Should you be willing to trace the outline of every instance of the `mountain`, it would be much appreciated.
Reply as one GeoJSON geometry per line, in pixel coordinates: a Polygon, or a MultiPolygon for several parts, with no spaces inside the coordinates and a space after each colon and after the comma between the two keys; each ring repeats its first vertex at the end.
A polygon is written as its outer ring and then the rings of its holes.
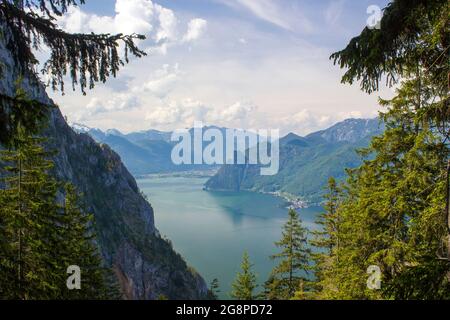
{"type": "Polygon", "coordinates": [[[171,138],[172,132],[164,132],[156,130],[149,130],[145,131],[135,132],[127,134],[126,133],[126,138],[130,141],[134,143],[141,141],[164,141],[169,143],[171,138]]]}
{"type": "Polygon", "coordinates": [[[382,133],[383,128],[378,119],[349,119],[335,125],[328,129],[313,133],[303,138],[291,132],[280,140],[280,168],[278,174],[273,176],[260,176],[260,166],[247,164],[239,165],[223,165],[215,176],[211,177],[205,184],[206,190],[229,190],[236,191],[247,190],[261,192],[287,193],[310,203],[317,203],[321,201],[327,181],[332,176],[338,179],[345,179],[345,168],[353,168],[361,165],[361,160],[355,150],[359,148],[367,146],[373,136],[382,133]]]}
{"type": "Polygon", "coordinates": [[[175,166],[171,160],[171,152],[173,145],[170,141],[170,137],[171,133],[166,133],[153,130],[128,134],[124,134],[115,129],[111,129],[104,131],[78,124],[72,124],[72,128],[79,133],[85,133],[89,135],[96,141],[101,144],[106,144],[119,155],[121,159],[132,174],[136,175],[168,172],[188,170],[181,166],[175,166]]]}
{"type": "MultiPolygon", "coordinates": [[[[88,134],[99,143],[108,145],[113,150],[120,155],[121,159],[132,174],[137,175],[185,171],[190,171],[210,169],[219,169],[218,165],[175,165],[171,158],[172,150],[176,143],[171,141],[172,132],[166,132],[154,130],[135,132],[124,134],[115,129],[110,129],[105,132],[99,129],[91,128],[81,124],[73,123],[72,127],[76,132],[88,134]]],[[[201,129],[204,131],[211,129],[218,129],[225,138],[227,129],[215,126],[208,126],[201,129]]],[[[257,141],[258,137],[256,133],[247,133],[250,139],[245,141],[252,147],[256,145],[249,143],[254,140],[257,141]]],[[[193,141],[194,131],[193,127],[188,130],[193,141]]],[[[204,141],[203,148],[210,143],[204,141]]],[[[224,155],[226,154],[224,144],[224,155]]],[[[237,132],[243,132],[238,129],[237,132]]],[[[191,146],[193,149],[193,142],[191,146]]]]}
{"type": "Polygon", "coordinates": [[[381,132],[380,129],[380,124],[378,120],[370,119],[348,119],[344,121],[339,123],[325,130],[320,131],[310,134],[305,138],[310,141],[314,141],[317,143],[323,142],[332,143],[344,142],[353,143],[358,143],[362,139],[372,136],[381,132]]]}
{"type": "Polygon", "coordinates": [[[200,299],[206,296],[207,287],[202,277],[190,268],[179,254],[174,251],[170,243],[162,238],[155,226],[153,208],[142,195],[134,179],[122,162],[119,156],[106,144],[99,144],[87,133],[77,133],[68,126],[59,110],[48,97],[42,84],[31,74],[21,75],[2,39],[8,35],[4,31],[0,43],[0,54],[2,65],[0,79],[0,93],[15,97],[15,82],[22,79],[20,83],[30,99],[53,105],[45,135],[48,139],[47,147],[58,152],[53,158],[55,165],[53,174],[60,180],[72,182],[82,194],[86,207],[95,217],[97,237],[95,241],[98,246],[105,265],[113,268],[125,298],[130,299],[155,299],[161,295],[174,299],[200,299]]]}

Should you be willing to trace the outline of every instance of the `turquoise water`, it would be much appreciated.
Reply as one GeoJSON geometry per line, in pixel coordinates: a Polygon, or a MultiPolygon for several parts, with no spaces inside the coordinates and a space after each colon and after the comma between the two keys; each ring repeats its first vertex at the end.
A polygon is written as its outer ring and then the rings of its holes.
{"type": "MultiPolygon", "coordinates": [[[[268,257],[276,252],[274,242],[280,239],[282,225],[286,222],[287,210],[282,199],[269,195],[247,192],[217,192],[203,191],[202,187],[208,178],[186,177],[159,177],[154,176],[143,179],[137,179],[138,184],[143,192],[147,195],[154,209],[156,225],[162,234],[171,240],[175,249],[184,257],[188,264],[198,270],[208,283],[215,278],[219,279],[222,298],[227,298],[234,278],[239,269],[243,252],[248,251],[258,277],[259,283],[264,283],[275,264],[268,257]]],[[[299,209],[300,216],[308,228],[314,228],[315,217],[321,208],[299,209]]]]}

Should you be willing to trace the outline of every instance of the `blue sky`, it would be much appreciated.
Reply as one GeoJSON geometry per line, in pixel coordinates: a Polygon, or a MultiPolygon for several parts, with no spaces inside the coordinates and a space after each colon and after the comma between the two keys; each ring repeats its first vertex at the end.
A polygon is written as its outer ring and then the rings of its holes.
{"type": "MultiPolygon", "coordinates": [[[[349,117],[372,117],[376,115],[378,94],[366,96],[358,87],[339,84],[343,72],[328,59],[331,53],[344,47],[350,39],[364,28],[370,15],[367,10],[372,4],[384,8],[389,1],[373,0],[193,0],[87,0],[85,5],[71,11],[59,22],[61,27],[71,32],[137,32],[146,34],[148,39],[139,45],[150,54],[141,60],[133,59],[116,78],[98,86],[84,97],[77,91],[63,96],[57,93],[51,94],[71,121],[105,129],[114,128],[127,132],[152,128],[170,130],[192,126],[194,121],[225,126],[258,129],[280,128],[283,133],[290,131],[305,134],[325,127],[349,117]]],[[[393,93],[390,89],[383,89],[379,94],[386,98],[393,93]]]]}

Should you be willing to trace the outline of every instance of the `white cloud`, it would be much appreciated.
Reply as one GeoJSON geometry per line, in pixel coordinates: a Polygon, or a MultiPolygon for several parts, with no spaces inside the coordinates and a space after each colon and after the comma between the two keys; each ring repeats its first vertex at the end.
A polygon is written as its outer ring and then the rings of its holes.
{"type": "Polygon", "coordinates": [[[148,92],[152,94],[152,95],[161,99],[165,98],[175,87],[178,82],[180,78],[181,73],[177,63],[172,67],[166,63],[162,68],[154,72],[152,76],[144,83],[142,87],[134,88],[133,91],[136,95],[142,92],[148,92]]]}
{"type": "Polygon", "coordinates": [[[278,124],[284,131],[289,132],[294,132],[300,134],[305,134],[319,129],[324,128],[332,124],[337,119],[332,119],[331,115],[325,115],[312,112],[308,109],[304,109],[293,114],[288,116],[284,116],[277,119],[274,122],[278,124]]]}
{"type": "Polygon", "coordinates": [[[104,100],[94,97],[89,101],[85,108],[76,113],[74,117],[76,121],[85,121],[90,119],[93,117],[106,113],[118,111],[125,111],[134,109],[139,106],[139,102],[138,97],[129,93],[119,93],[114,95],[108,100],[104,100]]]}
{"type": "Polygon", "coordinates": [[[187,98],[181,101],[170,101],[167,105],[160,106],[149,112],[147,114],[145,118],[150,127],[157,127],[176,124],[176,125],[184,127],[191,127],[195,121],[205,121],[209,109],[202,102],[189,98],[187,98]]]}
{"type": "Polygon", "coordinates": [[[268,0],[236,0],[237,3],[247,8],[254,14],[263,20],[267,21],[282,28],[289,30],[292,28],[286,21],[281,14],[277,6],[274,1],[268,0]]]}
{"type": "Polygon", "coordinates": [[[338,122],[351,118],[372,118],[376,117],[376,112],[372,112],[364,113],[360,111],[348,111],[324,114],[320,112],[315,112],[308,109],[303,109],[289,116],[284,116],[273,120],[273,123],[280,127],[284,133],[293,132],[302,135],[304,135],[327,128],[338,122]]]}
{"type": "Polygon", "coordinates": [[[328,24],[332,26],[336,26],[340,19],[344,10],[344,7],[346,0],[334,0],[332,1],[331,1],[324,13],[325,19],[328,24]]]}
{"type": "MultiPolygon", "coordinates": [[[[136,33],[145,35],[147,39],[139,44],[146,51],[150,53],[155,53],[166,54],[168,46],[183,42],[182,34],[179,30],[179,22],[177,17],[173,11],[149,0],[116,0],[114,16],[99,16],[95,14],[87,14],[77,7],[70,7],[68,13],[59,18],[57,22],[61,28],[72,33],[116,33],[131,34],[136,33]]],[[[206,26],[206,20],[196,18],[190,21],[187,26],[187,34],[183,37],[188,37],[187,41],[194,40],[201,36],[206,26]]]]}
{"type": "Polygon", "coordinates": [[[211,121],[219,121],[232,122],[238,120],[246,120],[254,115],[253,112],[255,112],[257,108],[256,106],[249,102],[238,101],[238,102],[226,107],[211,114],[211,121]]]}
{"type": "Polygon", "coordinates": [[[276,0],[216,0],[222,3],[238,10],[242,8],[250,12],[258,18],[288,31],[297,31],[310,32],[312,29],[312,24],[301,11],[294,6],[291,6],[292,2],[286,0],[282,1],[276,0]]]}
{"type": "Polygon", "coordinates": [[[206,124],[226,126],[235,125],[237,121],[243,124],[248,124],[257,108],[252,103],[239,101],[231,105],[219,108],[212,106],[208,106],[201,101],[190,98],[187,98],[180,101],[171,101],[156,108],[151,111],[147,112],[146,117],[148,127],[164,128],[169,127],[173,129],[175,124],[177,129],[192,127],[195,121],[200,121],[206,124]]]}
{"type": "MultiPolygon", "coordinates": [[[[379,109],[377,95],[368,96],[360,91],[357,86],[340,85],[342,71],[329,60],[329,56],[338,41],[344,45],[348,41],[325,21],[324,9],[314,13],[319,33],[327,31],[326,37],[334,39],[332,43],[323,42],[320,37],[311,42],[308,37],[264,24],[249,18],[248,13],[258,16],[237,0],[227,0],[236,10],[229,10],[222,16],[209,13],[206,17],[208,36],[199,47],[192,46],[192,55],[185,50],[191,43],[183,41],[190,33],[189,38],[195,38],[196,23],[192,23],[191,32],[188,32],[190,19],[196,17],[197,12],[185,11],[181,14],[176,11],[155,9],[156,4],[148,0],[116,1],[131,4],[110,16],[97,16],[78,11],[66,18],[66,27],[85,32],[96,30],[112,33],[126,27],[125,32],[144,30],[150,39],[143,43],[154,52],[161,53],[128,65],[119,72],[119,79],[109,78],[105,85],[100,83],[85,96],[67,91],[64,97],[53,95],[65,114],[74,120],[76,115],[85,115],[86,124],[104,129],[117,128],[126,132],[153,128],[169,130],[185,127],[192,127],[194,120],[200,120],[207,124],[231,127],[281,129],[284,134],[291,131],[303,134],[322,129],[347,117],[371,116],[370,112],[379,109]],[[135,100],[128,96],[119,93],[133,95],[135,100]]],[[[263,7],[270,2],[275,8],[275,12],[265,12],[280,17],[290,28],[296,28],[295,11],[289,12],[294,1],[262,0],[258,6],[263,7]]],[[[328,17],[331,22],[339,15],[339,10],[329,9],[328,17]]],[[[204,26],[199,35],[204,37],[204,26]]],[[[390,97],[381,92],[382,98],[390,97]]],[[[321,4],[321,8],[328,8],[326,4],[321,4]]],[[[301,3],[296,1],[299,11],[301,3]]],[[[301,14],[309,14],[304,9],[301,14]]]]}
{"type": "Polygon", "coordinates": [[[183,40],[184,42],[188,42],[193,41],[199,38],[205,31],[207,26],[207,22],[206,20],[197,18],[198,19],[193,19],[189,22],[188,27],[187,33],[184,35],[183,40]]]}

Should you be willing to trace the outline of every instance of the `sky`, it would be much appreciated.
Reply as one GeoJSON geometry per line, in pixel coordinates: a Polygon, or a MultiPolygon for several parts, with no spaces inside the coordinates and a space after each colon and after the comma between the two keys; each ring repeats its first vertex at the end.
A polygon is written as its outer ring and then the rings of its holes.
{"type": "Polygon", "coordinates": [[[295,132],[302,135],[325,128],[347,118],[374,118],[380,108],[377,102],[379,96],[386,98],[392,96],[392,89],[384,88],[379,92],[371,95],[362,92],[357,84],[352,86],[340,84],[340,79],[344,72],[329,59],[331,53],[344,48],[351,38],[359,34],[372,16],[368,9],[372,4],[384,9],[388,0],[154,0],[87,0],[85,5],[72,9],[57,22],[61,28],[70,32],[123,33],[140,33],[148,37],[138,45],[149,54],[141,59],[133,59],[113,78],[82,95],[79,89],[73,92],[69,89],[65,95],[52,91],[51,95],[69,121],[105,130],[113,128],[128,132],[152,129],[171,130],[193,127],[195,121],[201,121],[205,124],[248,129],[280,129],[281,133],[295,132]]]}

